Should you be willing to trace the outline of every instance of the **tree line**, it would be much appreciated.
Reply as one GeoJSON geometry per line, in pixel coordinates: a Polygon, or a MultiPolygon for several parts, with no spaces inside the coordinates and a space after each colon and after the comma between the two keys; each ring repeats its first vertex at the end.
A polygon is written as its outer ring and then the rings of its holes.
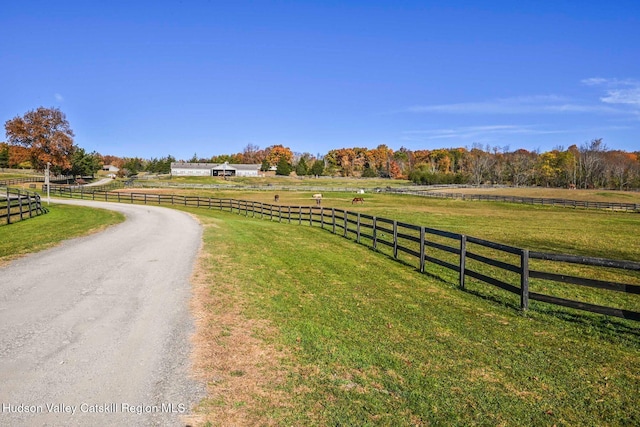
{"type": "MultiPolygon", "coordinates": [[[[377,177],[393,179],[406,179],[418,184],[501,184],[519,186],[542,186],[553,187],[635,189],[640,188],[640,151],[630,152],[608,149],[602,139],[594,139],[579,146],[573,145],[566,149],[559,147],[544,153],[519,149],[514,151],[476,144],[470,147],[412,150],[402,147],[396,151],[383,144],[373,149],[361,147],[334,149],[325,154],[297,153],[282,145],[273,145],[263,149],[250,143],[240,153],[201,157],[196,154],[183,161],[205,163],[260,164],[262,171],[273,171],[279,175],[321,175],[351,177],[377,177]]],[[[164,174],[170,173],[170,164],[178,160],[171,155],[159,158],[122,157],[94,152],[88,153],[73,142],[74,134],[64,114],[59,109],[40,107],[5,122],[7,142],[0,144],[0,168],[19,167],[41,170],[49,163],[54,172],[78,175],[92,175],[104,165],[114,165],[120,169],[119,175],[133,175],[143,171],[164,174]]]]}

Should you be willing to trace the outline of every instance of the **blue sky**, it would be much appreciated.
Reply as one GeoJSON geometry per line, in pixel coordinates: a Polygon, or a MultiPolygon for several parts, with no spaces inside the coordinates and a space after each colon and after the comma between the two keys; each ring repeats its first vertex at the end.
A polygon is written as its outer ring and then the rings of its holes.
{"type": "Polygon", "coordinates": [[[545,151],[602,138],[609,149],[640,150],[640,4],[637,0],[579,1],[287,1],[47,1],[3,2],[0,8],[0,120],[5,121],[40,106],[60,108],[66,114],[80,146],[90,151],[123,156],[160,157],[169,154],[183,158],[240,152],[249,143],[263,148],[281,143],[296,152],[325,153],[334,148],[388,146],[395,150],[403,146],[412,150],[483,145],[545,151]]]}

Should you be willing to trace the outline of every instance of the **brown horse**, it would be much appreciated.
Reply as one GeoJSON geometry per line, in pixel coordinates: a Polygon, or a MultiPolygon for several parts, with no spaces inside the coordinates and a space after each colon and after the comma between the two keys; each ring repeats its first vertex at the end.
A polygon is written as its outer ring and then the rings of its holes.
{"type": "Polygon", "coordinates": [[[357,203],[364,203],[364,198],[360,197],[355,197],[354,199],[353,197],[352,204],[357,203]]]}
{"type": "Polygon", "coordinates": [[[277,193],[274,197],[274,202],[279,202],[279,196],[277,193]]]}

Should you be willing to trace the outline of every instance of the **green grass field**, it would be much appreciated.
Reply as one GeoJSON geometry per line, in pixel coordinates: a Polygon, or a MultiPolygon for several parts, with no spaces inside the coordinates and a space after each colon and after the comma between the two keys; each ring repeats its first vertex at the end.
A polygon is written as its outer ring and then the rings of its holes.
{"type": "MultiPolygon", "coordinates": [[[[377,193],[364,193],[365,203],[352,205],[353,193],[331,192],[323,194],[322,206],[327,209],[334,208],[351,210],[381,217],[469,235],[519,247],[548,252],[580,254],[590,256],[630,260],[640,260],[640,244],[636,238],[640,233],[640,214],[531,205],[477,201],[451,200],[404,195],[377,193]]],[[[207,197],[232,198],[273,204],[273,198],[276,193],[280,196],[279,204],[285,206],[315,206],[311,191],[228,191],[162,189],[155,192],[207,197]]],[[[133,193],[154,192],[148,189],[132,189],[133,193]]]]}
{"type": "MultiPolygon", "coordinates": [[[[266,321],[269,326],[256,327],[253,333],[266,346],[281,350],[282,361],[266,371],[260,358],[255,364],[264,372],[285,372],[285,380],[264,384],[259,396],[236,401],[225,397],[225,390],[232,387],[237,376],[250,375],[251,366],[229,364],[224,368],[207,371],[217,379],[210,382],[211,398],[200,405],[209,425],[216,425],[219,413],[245,410],[256,423],[287,425],[638,425],[640,418],[637,396],[640,391],[640,333],[636,324],[593,316],[562,317],[534,310],[525,315],[498,300],[459,290],[452,282],[419,273],[351,241],[314,227],[289,225],[211,211],[193,210],[205,225],[206,268],[209,273],[212,317],[235,309],[242,315],[215,338],[216,345],[233,348],[233,339],[246,322],[266,321]],[[225,301],[225,306],[217,306],[215,301],[225,301]]],[[[496,211],[511,210],[498,205],[496,211]]]]}
{"type": "MultiPolygon", "coordinates": [[[[196,350],[210,355],[199,363],[199,374],[208,383],[210,395],[198,408],[202,425],[382,425],[639,425],[640,413],[636,398],[640,389],[640,324],[535,302],[526,314],[518,310],[518,297],[471,280],[465,292],[457,287],[455,274],[433,265],[422,275],[408,262],[391,261],[388,251],[378,252],[315,227],[292,225],[202,209],[187,209],[198,216],[204,227],[204,248],[200,262],[200,280],[207,298],[194,315],[202,321],[197,333],[196,350]]],[[[484,202],[474,202],[367,193],[365,205],[351,205],[352,193],[331,192],[324,195],[323,206],[350,210],[469,235],[529,249],[640,261],[640,214],[484,202]]],[[[273,202],[272,191],[219,191],[166,189],[160,191],[273,202]]],[[[607,302],[640,311],[638,295],[601,295],[589,288],[575,292],[595,303],[607,302]]],[[[310,192],[279,192],[282,205],[314,205],[310,192]]],[[[603,272],[604,278],[640,283],[637,273],[603,272]]],[[[563,296],[574,295],[572,289],[552,289],[563,296]]],[[[567,274],[592,273],[567,266],[567,274]]],[[[8,227],[0,227],[0,243],[8,240],[2,233],[8,227]]],[[[537,292],[549,286],[541,283],[537,292]]],[[[63,221],[58,228],[72,225],[63,221]]]]}
{"type": "Polygon", "coordinates": [[[100,209],[77,206],[51,204],[49,213],[7,225],[0,225],[0,264],[18,256],[52,247],[64,240],[84,235],[101,230],[106,227],[124,221],[124,216],[116,212],[100,209]]]}
{"type": "Polygon", "coordinates": [[[342,187],[371,189],[381,187],[383,188],[388,186],[393,187],[406,186],[412,183],[406,180],[394,180],[379,178],[367,178],[361,179],[321,176],[317,178],[313,177],[297,177],[293,176],[287,177],[278,176],[258,177],[228,177],[225,181],[222,177],[174,176],[170,178],[166,177],[154,180],[143,180],[140,182],[148,182],[186,184],[200,184],[221,185],[249,187],[256,186],[275,186],[298,187],[323,187],[338,188],[342,187]]]}
{"type": "Polygon", "coordinates": [[[25,178],[31,178],[36,177],[38,176],[33,174],[19,173],[1,173],[0,171],[0,181],[12,179],[25,178]]]}
{"type": "Polygon", "coordinates": [[[589,201],[609,203],[640,203],[640,192],[636,191],[594,190],[579,189],[575,190],[559,188],[533,187],[497,187],[493,188],[468,188],[436,189],[436,192],[471,194],[501,195],[508,196],[542,198],[552,198],[572,200],[589,201]]]}

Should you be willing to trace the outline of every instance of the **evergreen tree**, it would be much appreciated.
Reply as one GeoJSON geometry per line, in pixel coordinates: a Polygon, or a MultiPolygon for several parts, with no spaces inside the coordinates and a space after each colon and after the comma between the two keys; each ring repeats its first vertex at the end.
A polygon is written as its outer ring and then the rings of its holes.
{"type": "Polygon", "coordinates": [[[322,160],[316,160],[313,164],[310,170],[310,174],[313,175],[318,176],[323,174],[324,170],[324,161],[322,160]]]}
{"type": "Polygon", "coordinates": [[[79,175],[82,176],[87,176],[89,175],[94,176],[97,171],[102,167],[102,162],[96,152],[88,153],[82,148],[76,147],[71,160],[71,174],[75,176],[79,175]]]}
{"type": "Polygon", "coordinates": [[[296,167],[296,173],[299,177],[300,176],[308,175],[309,172],[308,167],[304,158],[305,157],[301,157],[296,167]]]}
{"type": "Polygon", "coordinates": [[[283,155],[278,162],[276,171],[276,175],[289,176],[292,170],[292,169],[290,165],[287,161],[285,157],[283,155]]]}

